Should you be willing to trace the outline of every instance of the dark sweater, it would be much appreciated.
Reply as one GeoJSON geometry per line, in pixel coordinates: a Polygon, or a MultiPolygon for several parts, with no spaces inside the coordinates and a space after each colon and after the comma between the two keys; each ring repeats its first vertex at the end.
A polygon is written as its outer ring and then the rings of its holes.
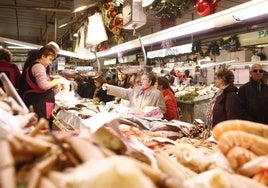
{"type": "Polygon", "coordinates": [[[268,86],[262,82],[261,83],[261,93],[258,89],[259,83],[251,79],[250,80],[250,81],[246,83],[239,88],[239,96],[241,101],[242,117],[245,120],[267,124],[268,124],[268,86]]]}

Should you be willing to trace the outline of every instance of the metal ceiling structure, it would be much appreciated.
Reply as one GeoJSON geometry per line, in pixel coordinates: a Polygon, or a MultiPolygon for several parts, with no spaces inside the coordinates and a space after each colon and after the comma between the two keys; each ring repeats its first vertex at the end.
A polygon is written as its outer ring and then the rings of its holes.
{"type": "MultiPolygon", "coordinates": [[[[77,13],[72,13],[73,4],[73,0],[6,0],[0,2],[0,36],[35,44],[42,45],[50,41],[55,41],[60,42],[64,36],[68,35],[68,33],[72,33],[74,28],[74,24],[79,24],[79,22],[87,16],[87,12],[77,13]],[[59,21],[70,17],[78,19],[75,21],[77,22],[62,28],[57,27],[59,21]]],[[[143,36],[156,32],[160,30],[160,19],[153,15],[147,15],[147,24],[138,29],[138,32],[143,36]]],[[[219,0],[217,11],[221,11],[248,1],[246,0],[219,0]]],[[[184,13],[182,17],[176,20],[176,24],[180,24],[199,18],[194,7],[186,13],[184,13]]],[[[132,31],[126,31],[126,40],[130,40],[133,38],[132,31]]]]}
{"type": "MultiPolygon", "coordinates": [[[[87,19],[96,9],[96,4],[100,1],[94,0],[86,0],[92,2],[92,5],[85,11],[73,13],[73,9],[74,1],[80,1],[78,0],[6,0],[0,2],[0,37],[16,40],[37,45],[43,45],[51,41],[56,41],[60,46],[62,50],[73,51],[76,40],[72,35],[87,19]],[[71,22],[67,26],[60,28],[57,26],[64,20],[70,20],[71,17],[71,22]]],[[[180,45],[192,42],[195,40],[200,40],[204,41],[235,34],[245,33],[253,31],[257,31],[263,29],[267,30],[268,26],[268,14],[257,18],[240,22],[234,25],[216,28],[203,32],[199,32],[191,35],[174,38],[173,45],[180,45]]],[[[140,36],[147,36],[161,31],[160,18],[155,15],[157,14],[147,14],[147,20],[146,24],[136,29],[136,32],[140,34],[140,36]]],[[[200,18],[194,6],[186,12],[183,12],[182,16],[176,19],[175,25],[179,26],[188,22],[196,20],[200,18]]],[[[251,0],[219,0],[216,12],[220,12],[247,2],[251,0]]],[[[23,64],[29,50],[12,49],[15,63],[23,64]]],[[[124,34],[125,42],[136,40],[138,35],[133,35],[133,30],[124,30],[124,34]]],[[[161,43],[160,43],[145,46],[145,50],[148,51],[156,50],[161,48],[161,43]]],[[[141,49],[135,49],[124,54],[126,55],[137,54],[142,56],[141,49]]],[[[7,46],[7,44],[0,41],[0,45],[7,46]]],[[[116,57],[116,53],[106,58],[116,57]]],[[[112,44],[108,47],[111,47],[117,44],[112,44]]],[[[224,18],[221,22],[225,22],[224,18]]],[[[124,1],[120,0],[121,4],[124,1]]]]}

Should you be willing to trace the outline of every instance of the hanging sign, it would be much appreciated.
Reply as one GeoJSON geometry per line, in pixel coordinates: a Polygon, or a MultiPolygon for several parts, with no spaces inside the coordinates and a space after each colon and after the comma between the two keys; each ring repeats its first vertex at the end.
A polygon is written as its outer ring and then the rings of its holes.
{"type": "Polygon", "coordinates": [[[121,63],[131,63],[136,61],[136,55],[128,55],[130,56],[125,56],[118,58],[118,62],[121,63]]]}
{"type": "Polygon", "coordinates": [[[187,44],[179,46],[173,47],[168,49],[164,49],[153,51],[151,51],[147,53],[147,57],[150,58],[163,57],[173,55],[177,55],[185,53],[190,53],[192,48],[192,44],[190,43],[191,44],[187,44]]]}
{"type": "Polygon", "coordinates": [[[114,59],[104,60],[104,65],[115,65],[116,63],[116,58],[112,58],[114,59]]]}
{"type": "Polygon", "coordinates": [[[268,43],[268,30],[262,30],[260,31],[252,32],[244,34],[240,34],[239,37],[239,41],[241,46],[255,45],[259,44],[268,43]]]}

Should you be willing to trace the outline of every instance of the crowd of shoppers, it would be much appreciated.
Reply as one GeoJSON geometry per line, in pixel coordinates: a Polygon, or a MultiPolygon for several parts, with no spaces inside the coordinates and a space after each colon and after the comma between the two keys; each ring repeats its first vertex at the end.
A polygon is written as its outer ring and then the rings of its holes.
{"type": "Polygon", "coordinates": [[[262,65],[258,64],[253,64],[251,67],[249,72],[250,76],[249,81],[238,88],[234,86],[234,75],[232,71],[225,68],[221,69],[215,73],[215,77],[214,84],[219,90],[212,99],[208,106],[207,113],[207,117],[206,124],[209,129],[211,129],[218,123],[226,120],[235,119],[239,119],[266,124],[268,124],[268,86],[265,82],[264,77],[265,70],[264,72],[262,65]]]}
{"type": "MultiPolygon", "coordinates": [[[[179,108],[176,101],[174,92],[170,86],[178,75],[172,70],[170,76],[157,76],[152,72],[145,72],[141,75],[137,73],[130,75],[125,74],[117,69],[115,80],[108,83],[105,77],[99,75],[90,79],[90,82],[78,75],[75,79],[77,84],[76,91],[82,98],[98,98],[105,103],[116,99],[117,98],[128,100],[128,105],[134,108],[142,109],[147,106],[156,106],[160,108],[164,116],[163,118],[168,120],[179,119],[179,108]]],[[[206,126],[211,130],[217,123],[231,119],[239,119],[268,124],[268,87],[266,79],[267,73],[260,64],[253,64],[250,69],[250,77],[248,82],[238,88],[234,84],[234,73],[227,68],[221,66],[215,74],[214,81],[214,86],[218,88],[218,91],[208,104],[206,118],[206,126]]],[[[23,100],[28,107],[32,106],[39,118],[43,117],[47,119],[51,122],[51,114],[54,107],[55,99],[55,89],[62,87],[59,80],[50,78],[48,72],[48,68],[56,57],[59,51],[59,47],[52,44],[45,45],[41,49],[30,51],[21,74],[16,64],[12,63],[12,54],[8,49],[0,48],[0,72],[5,72],[8,76],[15,88],[17,89],[23,100]]],[[[189,70],[185,70],[180,82],[182,84],[186,83],[189,84],[193,83],[189,70]]]]}

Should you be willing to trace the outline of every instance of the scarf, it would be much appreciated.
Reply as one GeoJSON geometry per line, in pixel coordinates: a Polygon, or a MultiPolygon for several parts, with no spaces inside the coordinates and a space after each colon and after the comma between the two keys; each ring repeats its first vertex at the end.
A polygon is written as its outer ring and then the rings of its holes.
{"type": "Polygon", "coordinates": [[[146,88],[141,88],[141,92],[144,92],[152,86],[150,86],[146,88]]]}
{"type": "Polygon", "coordinates": [[[206,120],[206,125],[209,130],[212,130],[213,126],[212,128],[213,124],[213,111],[216,100],[223,92],[223,89],[220,89],[213,97],[209,103],[208,106],[206,114],[207,119],[206,120]]]}

